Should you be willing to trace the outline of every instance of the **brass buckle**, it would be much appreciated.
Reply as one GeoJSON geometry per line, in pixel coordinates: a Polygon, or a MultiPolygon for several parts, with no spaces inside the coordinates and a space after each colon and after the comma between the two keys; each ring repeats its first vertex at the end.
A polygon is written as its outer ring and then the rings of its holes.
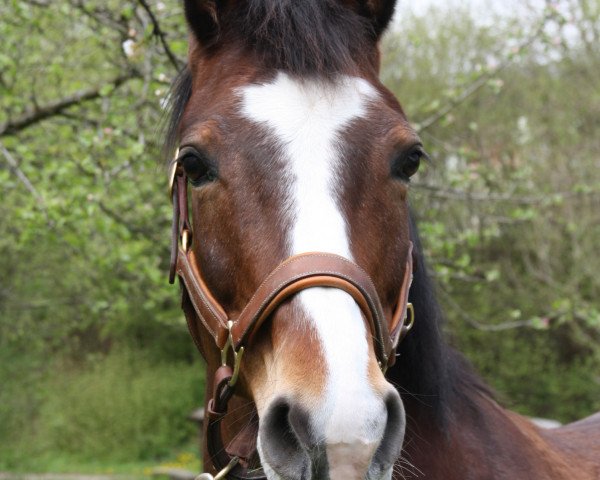
{"type": "Polygon", "coordinates": [[[224,468],[215,476],[211,474],[207,473],[203,473],[196,477],[195,480],[221,480],[225,479],[227,474],[239,463],[239,457],[236,456],[232,458],[228,465],[224,468]]]}
{"type": "MultiPolygon", "coordinates": [[[[405,322],[403,324],[399,333],[399,341],[413,328],[415,321],[415,313],[413,304],[409,301],[406,306],[405,322]]],[[[382,371],[384,376],[389,366],[389,358],[387,363],[385,365],[380,361],[378,361],[378,365],[382,371]]]]}
{"type": "Polygon", "coordinates": [[[241,361],[244,353],[244,346],[240,347],[239,351],[236,351],[233,347],[234,344],[231,330],[234,324],[233,320],[229,320],[227,325],[228,331],[228,337],[226,343],[221,351],[221,360],[222,366],[227,366],[227,359],[229,350],[231,349],[233,353],[234,360],[233,371],[232,376],[228,383],[231,388],[235,385],[238,379],[239,375],[241,361]]]}
{"type": "Polygon", "coordinates": [[[185,229],[181,232],[181,246],[184,252],[187,253],[189,249],[191,243],[190,238],[191,236],[189,230],[185,229]]]}
{"type": "Polygon", "coordinates": [[[168,191],[171,202],[173,198],[173,192],[175,180],[177,172],[177,169],[179,165],[177,161],[179,154],[179,148],[177,148],[173,159],[171,163],[169,168],[168,187],[168,191]]]}
{"type": "Polygon", "coordinates": [[[380,361],[378,361],[378,365],[384,376],[386,374],[389,364],[389,358],[385,365],[380,361]]]}
{"type": "Polygon", "coordinates": [[[410,331],[413,328],[415,320],[415,315],[414,308],[413,304],[409,302],[408,304],[407,302],[407,307],[405,321],[403,328],[406,333],[410,331]]]}

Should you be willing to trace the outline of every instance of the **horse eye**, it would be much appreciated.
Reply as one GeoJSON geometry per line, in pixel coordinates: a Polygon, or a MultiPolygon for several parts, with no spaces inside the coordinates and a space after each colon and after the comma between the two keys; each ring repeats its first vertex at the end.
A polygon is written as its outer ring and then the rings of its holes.
{"type": "Polygon", "coordinates": [[[213,167],[205,157],[194,153],[188,153],[181,159],[179,161],[183,167],[187,177],[194,186],[198,186],[204,183],[216,180],[216,173],[213,167]]]}
{"type": "Polygon", "coordinates": [[[411,150],[408,154],[402,155],[395,160],[392,171],[393,176],[401,179],[407,181],[415,174],[416,174],[420,166],[422,160],[426,155],[422,149],[419,147],[411,150]]]}
{"type": "Polygon", "coordinates": [[[404,175],[409,178],[413,176],[418,170],[420,166],[421,160],[424,154],[420,151],[415,151],[410,153],[404,163],[403,170],[404,175]]]}

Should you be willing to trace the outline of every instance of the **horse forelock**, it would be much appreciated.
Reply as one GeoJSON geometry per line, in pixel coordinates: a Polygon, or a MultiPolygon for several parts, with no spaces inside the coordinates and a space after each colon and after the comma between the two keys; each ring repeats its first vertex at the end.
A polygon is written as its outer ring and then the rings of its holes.
{"type": "Polygon", "coordinates": [[[314,76],[324,78],[330,78],[340,73],[348,73],[357,70],[357,64],[373,61],[373,52],[376,40],[372,25],[365,16],[361,15],[353,8],[337,0],[280,0],[275,2],[267,0],[248,0],[231,11],[230,18],[224,18],[223,42],[235,39],[256,52],[266,67],[284,71],[292,75],[301,77],[314,76]]]}

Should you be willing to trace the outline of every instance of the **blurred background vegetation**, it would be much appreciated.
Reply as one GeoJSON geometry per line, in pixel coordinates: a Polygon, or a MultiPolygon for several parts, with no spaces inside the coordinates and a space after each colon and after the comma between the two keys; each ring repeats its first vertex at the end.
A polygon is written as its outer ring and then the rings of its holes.
{"type": "MultiPolygon", "coordinates": [[[[0,424],[0,470],[135,470],[170,458],[182,449],[193,449],[193,427],[184,417],[201,402],[204,375],[178,306],[178,290],[166,282],[170,212],[161,160],[161,125],[171,80],[185,61],[186,33],[179,1],[5,0],[0,5],[0,424]]],[[[504,2],[505,12],[496,14],[490,1],[478,9],[456,4],[413,11],[401,0],[395,28],[386,36],[383,79],[400,100],[434,160],[415,180],[412,199],[448,318],[448,338],[466,354],[511,407],[524,414],[571,420],[600,409],[600,74],[600,0],[560,0],[554,3],[504,2]]]]}

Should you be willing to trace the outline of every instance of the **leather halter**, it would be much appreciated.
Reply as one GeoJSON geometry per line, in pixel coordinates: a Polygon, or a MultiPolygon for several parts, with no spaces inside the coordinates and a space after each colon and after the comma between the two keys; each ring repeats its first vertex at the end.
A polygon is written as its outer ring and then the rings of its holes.
{"type": "MultiPolygon", "coordinates": [[[[320,252],[311,252],[293,256],[285,260],[266,277],[236,319],[231,319],[209,290],[199,269],[198,262],[191,247],[192,233],[188,209],[187,176],[176,158],[171,165],[169,189],[173,205],[172,241],[169,282],[173,283],[177,275],[182,285],[183,307],[190,332],[197,347],[203,356],[199,336],[198,322],[210,333],[222,356],[222,365],[215,371],[212,396],[207,405],[207,418],[206,444],[213,466],[220,472],[216,478],[232,478],[242,480],[257,480],[266,478],[261,470],[248,471],[244,466],[255,451],[256,428],[247,427],[226,450],[223,445],[220,424],[227,412],[227,405],[234,392],[243,354],[264,322],[284,301],[302,290],[317,287],[337,288],[347,292],[359,306],[373,337],[375,352],[381,369],[385,372],[395,361],[395,351],[399,342],[412,327],[414,320],[413,306],[407,302],[412,276],[412,242],[410,243],[403,280],[395,310],[392,315],[385,315],[375,287],[368,274],[354,262],[335,254],[320,252]],[[227,363],[233,356],[233,366],[227,363]]],[[[213,478],[208,473],[197,478],[213,478]]]]}

